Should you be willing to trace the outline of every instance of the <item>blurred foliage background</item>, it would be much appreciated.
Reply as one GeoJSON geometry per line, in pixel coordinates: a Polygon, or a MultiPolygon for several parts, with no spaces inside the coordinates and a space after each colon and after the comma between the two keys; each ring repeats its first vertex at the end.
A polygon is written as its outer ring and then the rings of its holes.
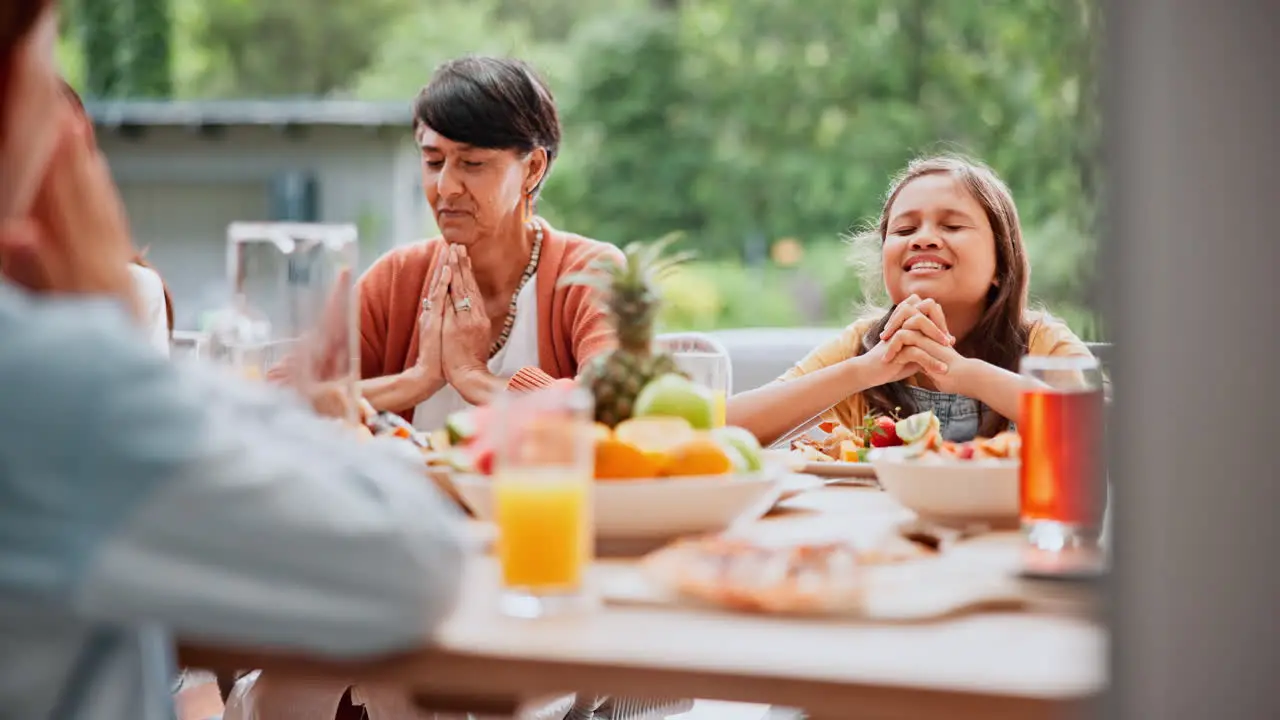
{"type": "Polygon", "coordinates": [[[1090,339],[1101,336],[1093,310],[1099,178],[1097,76],[1098,16],[1089,0],[988,0],[979,4],[939,0],[507,0],[289,0],[70,0],[64,4],[61,58],[71,81],[89,97],[245,98],[315,96],[409,101],[439,62],[464,53],[514,54],[534,63],[549,81],[561,106],[567,141],[544,194],[542,213],[558,226],[615,243],[652,238],[680,228],[701,258],[668,286],[667,325],[698,328],[779,325],[840,325],[852,318],[855,303],[878,290],[877,280],[864,280],[849,261],[848,237],[876,216],[889,178],[914,155],[955,150],[987,160],[1014,189],[1032,259],[1034,297],[1090,339]]]}

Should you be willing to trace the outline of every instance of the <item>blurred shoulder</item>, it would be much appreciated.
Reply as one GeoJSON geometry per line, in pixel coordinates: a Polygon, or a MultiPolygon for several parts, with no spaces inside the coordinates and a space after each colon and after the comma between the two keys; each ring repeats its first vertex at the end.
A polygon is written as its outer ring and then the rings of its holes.
{"type": "Polygon", "coordinates": [[[135,292],[144,302],[148,309],[164,308],[166,304],[165,295],[165,285],[159,273],[153,269],[130,263],[128,267],[132,278],[135,292]]]}
{"type": "Polygon", "coordinates": [[[163,282],[159,274],[154,270],[131,262],[128,267],[136,289],[139,293],[149,296],[156,294],[163,295],[163,282]]]}

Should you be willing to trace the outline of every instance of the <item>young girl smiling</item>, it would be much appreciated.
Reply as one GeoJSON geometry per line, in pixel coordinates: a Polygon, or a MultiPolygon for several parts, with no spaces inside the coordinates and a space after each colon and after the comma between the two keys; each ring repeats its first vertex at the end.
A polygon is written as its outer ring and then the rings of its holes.
{"type": "Polygon", "coordinates": [[[949,156],[913,161],[892,184],[878,222],[883,278],[892,307],[881,315],[854,322],[837,337],[815,349],[774,383],[734,397],[728,405],[728,423],[748,428],[767,444],[822,420],[860,428],[865,415],[933,411],[940,421],[944,439],[958,441],[996,434],[1017,420],[1019,396],[1027,381],[1016,373],[1019,360],[1025,354],[1058,356],[1089,355],[1089,350],[1063,323],[1027,307],[1029,268],[1016,209],[1010,191],[991,169],[983,164],[949,156]]]}

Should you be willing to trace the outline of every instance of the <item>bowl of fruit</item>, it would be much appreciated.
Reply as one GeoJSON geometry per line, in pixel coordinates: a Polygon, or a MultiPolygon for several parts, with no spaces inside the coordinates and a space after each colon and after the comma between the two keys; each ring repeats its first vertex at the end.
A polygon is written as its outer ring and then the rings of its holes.
{"type": "MultiPolygon", "coordinates": [[[[754,435],[738,427],[713,427],[702,403],[711,401],[711,394],[676,373],[655,378],[640,396],[631,416],[612,427],[600,421],[594,425],[594,482],[592,490],[593,521],[597,538],[609,540],[658,540],[726,529],[735,523],[758,518],[775,504],[783,489],[784,465],[766,460],[754,435]]],[[[450,480],[466,507],[479,519],[491,520],[493,509],[492,477],[495,449],[486,432],[492,417],[483,407],[450,417],[447,430],[455,445],[454,461],[461,471],[450,480]]]]}
{"type": "Polygon", "coordinates": [[[901,504],[925,520],[949,527],[968,528],[974,526],[997,528],[1015,528],[1019,522],[1020,500],[1019,492],[1020,438],[1015,432],[1004,432],[989,438],[980,438],[960,443],[942,440],[938,418],[931,412],[922,412],[897,421],[895,429],[902,445],[875,448],[868,455],[883,489],[901,504]]]}

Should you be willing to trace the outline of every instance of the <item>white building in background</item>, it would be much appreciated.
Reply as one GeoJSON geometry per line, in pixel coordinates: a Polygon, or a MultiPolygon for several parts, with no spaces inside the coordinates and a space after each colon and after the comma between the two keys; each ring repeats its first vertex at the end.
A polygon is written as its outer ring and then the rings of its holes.
{"type": "Polygon", "coordinates": [[[204,312],[221,307],[226,300],[226,226],[235,220],[286,220],[356,224],[360,231],[362,268],[392,246],[425,237],[433,226],[421,189],[418,155],[410,130],[412,115],[409,103],[373,103],[321,100],[273,100],[269,101],[131,101],[87,103],[102,148],[121,191],[138,247],[147,249],[147,258],[159,269],[172,290],[178,329],[196,329],[204,312]]]}

